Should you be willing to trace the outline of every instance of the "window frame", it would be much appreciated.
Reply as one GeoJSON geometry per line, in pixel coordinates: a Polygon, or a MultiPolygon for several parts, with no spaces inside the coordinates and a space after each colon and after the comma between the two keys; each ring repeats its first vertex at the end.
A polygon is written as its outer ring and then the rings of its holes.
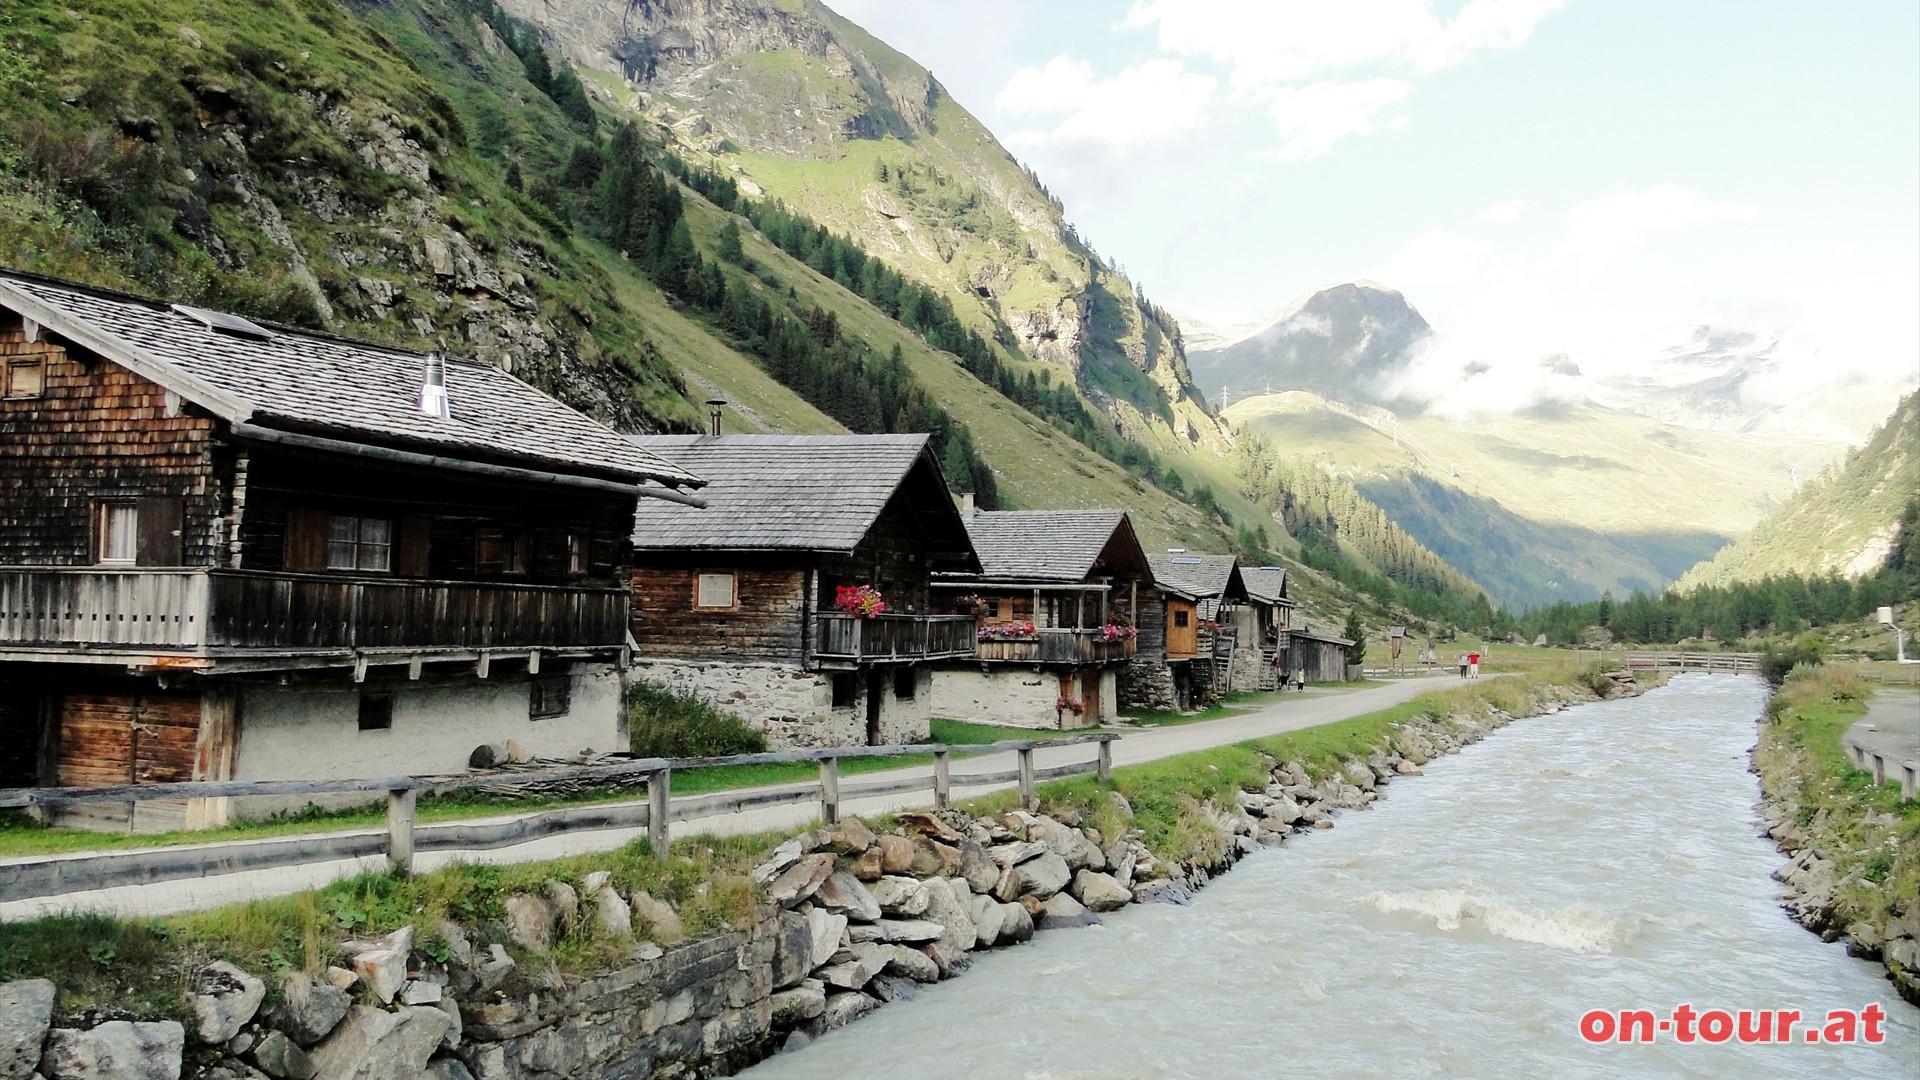
{"type": "Polygon", "coordinates": [[[729,570],[700,570],[694,572],[692,603],[693,609],[699,611],[737,611],[739,597],[737,572],[729,570]],[[728,602],[723,605],[702,603],[707,579],[726,578],[728,602]]]}
{"type": "Polygon", "coordinates": [[[528,714],[531,722],[568,716],[571,710],[571,696],[572,680],[569,674],[543,676],[535,675],[529,681],[529,699],[528,714]]]}
{"type": "Polygon", "coordinates": [[[331,573],[393,573],[397,534],[394,519],[354,514],[327,514],[328,527],[322,555],[322,570],[331,573]],[[344,547],[350,554],[350,566],[334,566],[336,548],[344,547]],[[384,526],[386,538],[380,542],[368,539],[368,526],[384,526]],[[363,565],[367,552],[378,551],[383,555],[381,566],[363,565]],[[344,523],[352,537],[342,538],[334,535],[344,523]]]}
{"type": "Polygon", "coordinates": [[[917,699],[918,683],[918,671],[912,664],[898,667],[893,674],[893,697],[898,701],[913,701],[917,699]]]}
{"type": "Polygon", "coordinates": [[[136,499],[102,499],[95,502],[93,517],[93,553],[95,565],[117,567],[138,566],[139,548],[139,508],[136,499]],[[125,513],[124,535],[125,553],[124,557],[109,555],[110,545],[122,538],[122,533],[115,530],[112,526],[116,513],[125,513]]]}
{"type": "Polygon", "coordinates": [[[566,535],[566,572],[569,577],[580,578],[589,576],[591,572],[591,538],[588,533],[574,532],[566,535]]]}
{"type": "Polygon", "coordinates": [[[46,372],[47,366],[45,357],[10,358],[5,365],[3,390],[5,400],[33,400],[45,398],[46,390],[46,372]],[[32,393],[24,393],[19,390],[16,372],[31,370],[36,372],[37,387],[32,393]]]}
{"type": "Polygon", "coordinates": [[[829,674],[831,698],[831,707],[837,709],[851,709],[857,706],[859,698],[858,680],[853,672],[833,672],[829,674]]]}
{"type": "Polygon", "coordinates": [[[1173,611],[1175,629],[1188,629],[1192,627],[1192,612],[1185,608],[1178,608],[1173,611]]]}
{"type": "Polygon", "coordinates": [[[528,573],[529,545],[527,534],[522,530],[500,526],[483,526],[475,529],[474,572],[476,576],[524,576],[528,573]],[[498,543],[498,559],[483,559],[482,554],[488,543],[498,543]]]}
{"type": "Polygon", "coordinates": [[[357,730],[361,732],[378,731],[390,731],[393,725],[394,695],[386,692],[363,692],[358,695],[357,712],[357,730]]]}

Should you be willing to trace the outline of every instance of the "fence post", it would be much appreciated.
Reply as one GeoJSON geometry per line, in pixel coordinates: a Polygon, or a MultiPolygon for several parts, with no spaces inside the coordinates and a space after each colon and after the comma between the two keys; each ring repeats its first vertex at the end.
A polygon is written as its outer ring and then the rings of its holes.
{"type": "Polygon", "coordinates": [[[837,824],[839,813],[839,774],[837,758],[829,756],[820,759],[819,766],[822,812],[823,821],[828,825],[837,824]]]}
{"type": "Polygon", "coordinates": [[[668,854],[670,846],[669,815],[671,768],[650,771],[647,775],[649,805],[648,824],[649,843],[655,856],[664,858],[668,854]]]}
{"type": "Polygon", "coordinates": [[[1901,780],[1902,798],[1911,801],[1916,799],[1916,795],[1920,793],[1920,762],[1906,761],[1901,764],[1901,780]]]}
{"type": "Polygon", "coordinates": [[[388,791],[387,824],[389,845],[388,854],[390,869],[397,873],[411,873],[413,867],[415,811],[418,791],[413,788],[399,788],[388,791]]]}
{"type": "Polygon", "coordinates": [[[950,808],[950,751],[945,749],[935,751],[934,758],[933,789],[937,808],[944,810],[950,808]]]}
{"type": "Polygon", "coordinates": [[[1112,760],[1112,738],[1102,738],[1098,744],[1097,771],[1097,779],[1103,783],[1109,782],[1111,778],[1112,760]]]}
{"type": "Polygon", "coordinates": [[[1884,755],[1878,752],[1874,752],[1870,755],[1871,765],[1871,771],[1875,787],[1886,783],[1886,760],[1884,755]]]}
{"type": "Polygon", "coordinates": [[[1018,760],[1019,786],[1022,808],[1031,811],[1037,806],[1034,791],[1034,771],[1031,745],[1017,749],[1018,760]]]}

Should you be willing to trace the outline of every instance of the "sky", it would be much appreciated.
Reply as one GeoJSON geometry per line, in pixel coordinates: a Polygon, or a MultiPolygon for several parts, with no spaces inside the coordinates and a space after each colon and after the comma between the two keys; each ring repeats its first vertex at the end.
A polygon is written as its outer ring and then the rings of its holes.
{"type": "Polygon", "coordinates": [[[1569,360],[1588,375],[1646,375],[1703,324],[1753,333],[1777,363],[1767,392],[1785,399],[1859,383],[1879,387],[1872,408],[1884,416],[1892,389],[1920,383],[1920,5],[1908,0],[1851,0],[1843,4],[1733,0],[827,0],[838,11],[920,62],[1063,200],[1080,233],[1185,320],[1253,322],[1317,286],[1367,278],[1403,292],[1440,333],[1428,368],[1443,380],[1472,363],[1496,384],[1517,385],[1569,360]]]}

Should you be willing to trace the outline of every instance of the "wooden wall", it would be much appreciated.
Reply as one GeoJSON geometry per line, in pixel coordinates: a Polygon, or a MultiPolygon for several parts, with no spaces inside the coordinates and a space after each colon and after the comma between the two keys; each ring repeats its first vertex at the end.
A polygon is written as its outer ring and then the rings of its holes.
{"type": "Polygon", "coordinates": [[[1182,658],[1195,656],[1198,648],[1198,631],[1200,619],[1196,604],[1178,597],[1167,597],[1164,602],[1165,650],[1169,658],[1182,658]],[[1186,627],[1176,625],[1180,613],[1186,614],[1186,627]]]}
{"type": "Polygon", "coordinates": [[[211,565],[223,540],[223,504],[231,467],[229,455],[215,448],[213,421],[188,406],[169,411],[166,391],[154,383],[79,349],[26,340],[21,319],[0,309],[0,362],[35,355],[45,359],[45,392],[40,398],[0,400],[0,547],[0,565],[88,565],[93,563],[92,508],[96,498],[178,497],[182,511],[181,565],[211,565]]]}
{"type": "Polygon", "coordinates": [[[632,573],[631,630],[641,656],[650,658],[742,660],[800,664],[805,656],[806,612],[806,570],[798,564],[738,556],[701,561],[675,556],[671,566],[653,558],[632,573]],[[694,609],[696,575],[702,572],[734,572],[736,606],[731,610],[694,609]]]}

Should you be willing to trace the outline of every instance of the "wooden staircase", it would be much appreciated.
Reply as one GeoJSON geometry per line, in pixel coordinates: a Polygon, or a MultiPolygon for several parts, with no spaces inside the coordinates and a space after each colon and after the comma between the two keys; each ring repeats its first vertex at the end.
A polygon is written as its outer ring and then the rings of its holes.
{"type": "Polygon", "coordinates": [[[1258,689],[1264,691],[1273,691],[1281,688],[1282,673],[1275,667],[1278,653],[1277,647],[1272,645],[1261,648],[1261,663],[1258,682],[1258,689]]]}

